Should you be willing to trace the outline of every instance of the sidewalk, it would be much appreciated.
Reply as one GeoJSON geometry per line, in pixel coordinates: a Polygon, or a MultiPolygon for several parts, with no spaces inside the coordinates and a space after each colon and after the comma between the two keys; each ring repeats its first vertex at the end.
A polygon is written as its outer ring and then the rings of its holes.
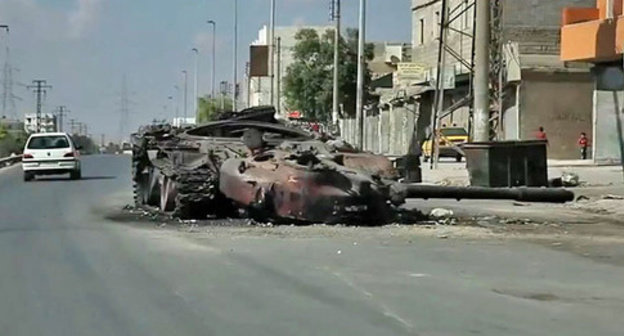
{"type": "MultiPolygon", "coordinates": [[[[624,186],[624,174],[621,167],[617,166],[599,166],[591,164],[587,165],[588,161],[578,160],[570,160],[562,161],[549,160],[548,175],[549,179],[559,177],[565,172],[577,174],[580,178],[581,184],[580,188],[587,187],[616,186],[620,185],[624,186]]],[[[453,161],[440,161],[437,169],[430,169],[430,163],[424,163],[422,167],[423,182],[435,184],[459,186],[469,186],[469,176],[467,171],[465,162],[458,163],[453,161]]]]}

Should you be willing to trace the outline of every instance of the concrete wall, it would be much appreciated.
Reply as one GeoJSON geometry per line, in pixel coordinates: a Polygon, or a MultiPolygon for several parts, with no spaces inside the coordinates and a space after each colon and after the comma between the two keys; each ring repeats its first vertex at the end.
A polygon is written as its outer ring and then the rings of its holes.
{"type": "Polygon", "coordinates": [[[617,163],[622,162],[624,141],[622,134],[624,119],[623,109],[624,105],[624,92],[620,91],[594,91],[594,126],[596,131],[592,142],[595,161],[599,163],[617,163]]]}
{"type": "Polygon", "coordinates": [[[544,127],[549,139],[548,156],[553,159],[576,159],[580,158],[577,142],[581,132],[587,133],[588,137],[592,138],[593,81],[589,73],[568,73],[534,72],[524,71],[520,92],[520,127],[522,139],[535,139],[535,134],[540,126],[544,127]]]}
{"type": "MultiPolygon", "coordinates": [[[[408,154],[414,141],[413,137],[414,133],[416,115],[412,106],[394,108],[390,111],[382,111],[379,115],[366,117],[364,124],[364,150],[379,154],[394,156],[402,156],[408,154]]],[[[355,119],[340,119],[341,136],[344,140],[352,144],[357,144],[356,127],[355,119]]]]}

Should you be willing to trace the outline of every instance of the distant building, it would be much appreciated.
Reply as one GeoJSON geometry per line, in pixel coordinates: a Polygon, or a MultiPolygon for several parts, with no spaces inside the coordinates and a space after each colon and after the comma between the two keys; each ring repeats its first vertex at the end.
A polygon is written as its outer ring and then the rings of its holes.
{"type": "MultiPolygon", "coordinates": [[[[57,119],[55,115],[51,114],[41,114],[39,132],[44,133],[49,133],[57,131],[57,119]]],[[[37,133],[37,115],[33,113],[31,114],[26,114],[24,118],[24,130],[28,133],[37,133]]]]}
{"type": "Polygon", "coordinates": [[[196,118],[192,117],[190,118],[186,118],[180,117],[178,118],[173,118],[172,122],[172,126],[177,127],[193,126],[196,125],[196,118]]]}
{"type": "MultiPolygon", "coordinates": [[[[294,62],[292,51],[296,44],[295,36],[301,29],[314,29],[321,35],[328,31],[333,31],[333,26],[286,26],[282,27],[275,27],[275,51],[274,66],[275,72],[274,85],[275,101],[277,101],[278,86],[281,93],[279,99],[279,106],[276,107],[282,116],[286,116],[288,113],[283,92],[284,78],[287,72],[287,68],[294,62]],[[277,39],[280,39],[281,49],[279,53],[277,49],[277,39]]],[[[274,105],[270,100],[270,77],[253,77],[249,80],[248,87],[249,106],[274,105]]],[[[268,45],[269,37],[269,30],[266,25],[258,32],[258,39],[251,44],[255,46],[264,46],[268,45]]]]}

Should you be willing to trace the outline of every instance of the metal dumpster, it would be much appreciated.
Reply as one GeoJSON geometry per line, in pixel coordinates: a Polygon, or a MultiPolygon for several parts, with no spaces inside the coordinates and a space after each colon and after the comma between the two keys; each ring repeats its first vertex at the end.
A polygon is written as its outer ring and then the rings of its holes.
{"type": "Polygon", "coordinates": [[[543,140],[532,140],[528,141],[511,141],[468,143],[461,146],[465,153],[471,185],[483,187],[511,187],[522,186],[537,187],[548,186],[547,165],[547,142],[543,140]]]}

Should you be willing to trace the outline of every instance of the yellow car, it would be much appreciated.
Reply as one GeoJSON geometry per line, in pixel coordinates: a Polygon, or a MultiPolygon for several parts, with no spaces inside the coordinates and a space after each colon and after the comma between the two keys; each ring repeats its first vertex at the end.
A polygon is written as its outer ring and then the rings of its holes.
{"type": "MultiPolygon", "coordinates": [[[[469,138],[468,132],[463,127],[449,127],[440,129],[439,157],[454,157],[457,162],[461,162],[463,155],[455,149],[462,144],[468,142],[469,138]]],[[[432,142],[430,138],[423,143],[422,150],[425,162],[429,160],[432,156],[432,142]]]]}

